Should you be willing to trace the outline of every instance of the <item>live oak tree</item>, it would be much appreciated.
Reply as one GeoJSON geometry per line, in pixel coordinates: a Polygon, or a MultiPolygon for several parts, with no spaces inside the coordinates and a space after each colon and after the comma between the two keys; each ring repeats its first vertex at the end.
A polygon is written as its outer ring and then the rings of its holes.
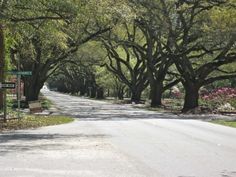
{"type": "MultiPolygon", "coordinates": [[[[234,62],[235,62],[235,20],[230,20],[230,18],[235,17],[235,0],[227,1],[220,1],[216,0],[206,1],[203,0],[195,1],[182,0],[168,1],[161,0],[149,1],[130,0],[135,6],[137,12],[140,12],[136,19],[139,26],[149,39],[150,43],[143,46],[150,49],[148,50],[149,56],[153,55],[158,48],[159,50],[157,53],[156,57],[147,57],[147,68],[149,72],[149,78],[157,78],[165,73],[163,69],[158,75],[154,74],[155,64],[155,60],[160,56],[163,60],[163,64],[168,66],[168,62],[174,62],[179,73],[176,73],[176,76],[181,76],[181,81],[185,89],[185,102],[183,112],[198,106],[199,92],[200,87],[211,83],[218,80],[235,77],[235,71],[226,71],[221,67],[234,62]],[[222,35],[222,30],[225,32],[222,36],[222,35]]],[[[150,79],[150,85],[154,81],[154,79],[150,79]]]]}
{"type": "MultiPolygon", "coordinates": [[[[16,55],[12,55],[18,57],[18,59],[13,57],[12,56],[12,60],[16,63],[20,58],[21,64],[21,70],[28,70],[33,72],[33,75],[30,77],[24,77],[25,89],[25,94],[27,101],[37,100],[39,92],[42,87],[44,83],[53,72],[63,63],[65,64],[70,59],[69,57],[73,53],[77,51],[79,46],[83,44],[98,33],[103,32],[103,30],[99,30],[91,34],[84,34],[83,38],[76,40],[76,44],[72,43],[68,45],[68,35],[59,31],[53,29],[50,32],[48,26],[47,27],[48,30],[39,31],[35,30],[30,31],[27,35],[22,34],[19,40],[16,44],[12,50],[12,52],[16,51],[16,55]],[[28,37],[30,33],[31,37],[28,37]]],[[[25,33],[25,29],[21,32],[25,33]]]]}
{"type": "Polygon", "coordinates": [[[50,78],[49,83],[51,87],[58,87],[58,91],[66,92],[73,94],[79,94],[82,96],[87,96],[100,99],[104,98],[104,89],[105,85],[99,84],[101,83],[96,81],[101,77],[99,73],[99,69],[105,55],[103,51],[95,42],[90,42],[77,49],[79,50],[67,59],[68,60],[66,64],[62,63],[55,73],[50,78]]]}
{"type": "MultiPolygon", "coordinates": [[[[79,46],[80,46],[92,39],[98,35],[107,31],[114,25],[112,17],[107,14],[101,11],[106,8],[105,1],[101,2],[100,1],[94,2],[90,1],[86,2],[80,1],[50,1],[50,2],[42,0],[30,3],[26,0],[21,2],[17,1],[8,7],[11,11],[10,16],[8,13],[8,19],[12,22],[14,22],[12,35],[16,37],[15,45],[11,48],[13,61],[21,59],[21,69],[28,70],[32,70],[33,74],[32,77],[24,77],[25,91],[27,101],[36,100],[38,97],[39,92],[44,83],[51,73],[56,70],[62,60],[66,61],[66,58],[78,50],[79,46]],[[103,19],[101,14],[108,15],[103,19]],[[103,5],[97,8],[96,5],[103,5]],[[20,13],[20,16],[15,15],[20,13]]],[[[121,12],[116,12],[116,5],[112,9],[117,15],[121,12]]]]}
{"type": "MultiPolygon", "coordinates": [[[[235,8],[236,0],[200,0],[196,1],[184,0],[174,0],[170,1],[160,0],[147,1],[139,0],[120,0],[116,1],[106,0],[89,1],[59,0],[10,0],[0,0],[0,82],[4,77],[4,39],[10,36],[13,40],[12,46],[6,50],[10,50],[12,62],[16,64],[20,60],[22,70],[33,70],[33,77],[23,77],[27,100],[37,100],[40,88],[49,76],[60,67],[71,61],[73,55],[82,45],[108,31],[120,30],[118,34],[104,35],[103,42],[108,54],[107,61],[107,68],[132,90],[142,90],[149,83],[151,88],[152,106],[161,105],[161,94],[165,88],[163,82],[167,74],[180,78],[185,90],[185,100],[183,112],[198,106],[199,88],[219,80],[235,78],[236,74],[235,67],[236,56],[235,41],[236,15],[235,8]],[[4,37],[4,28],[10,32],[4,37]],[[178,72],[172,72],[173,64],[178,72]],[[129,19],[128,21],[122,19],[129,19]]],[[[75,66],[70,63],[68,68],[64,68],[68,74],[77,75],[75,66]]],[[[133,91],[134,101],[137,101],[141,91],[137,94],[133,91]]],[[[96,80],[96,71],[91,76],[92,80],[96,80]]],[[[2,97],[0,92],[0,108],[2,105],[2,97]]]]}
{"type": "MultiPolygon", "coordinates": [[[[138,58],[141,65],[145,70],[146,77],[149,82],[151,90],[151,106],[162,106],[162,94],[165,90],[173,86],[179,82],[178,79],[171,82],[166,85],[165,86],[164,81],[168,72],[169,68],[173,63],[173,62],[167,54],[166,50],[166,46],[162,44],[163,40],[161,33],[159,29],[162,23],[159,19],[158,9],[155,11],[154,9],[158,7],[158,3],[153,1],[143,2],[145,1],[130,1],[136,15],[131,22],[123,24],[123,29],[120,33],[127,36],[126,38],[120,38],[112,39],[116,41],[117,45],[121,45],[125,48],[130,50],[134,53],[135,57],[138,58]]],[[[120,75],[117,71],[116,75],[120,75]]],[[[142,72],[138,74],[144,75],[142,72]]],[[[111,69],[111,67],[107,69],[111,69]]],[[[106,47],[109,48],[109,46],[106,47]]]]}
{"type": "MultiPolygon", "coordinates": [[[[48,7],[46,7],[46,1],[42,0],[37,1],[35,0],[30,1],[26,0],[19,1],[15,0],[9,1],[5,0],[1,0],[0,3],[0,14],[1,38],[2,44],[0,47],[1,56],[0,60],[1,60],[0,64],[1,70],[0,80],[3,80],[4,76],[3,74],[4,70],[3,71],[5,61],[4,60],[5,56],[3,50],[4,52],[4,38],[3,27],[10,31],[13,26],[14,28],[16,23],[22,23],[26,22],[31,23],[35,22],[35,27],[37,26],[39,27],[41,23],[42,25],[42,20],[55,20],[62,19],[66,18],[67,19],[71,17],[67,16],[62,15],[64,14],[59,14],[60,9],[52,9],[48,7]],[[36,22],[38,23],[36,26],[36,22]]],[[[0,90],[0,108],[2,105],[2,93],[0,90]]],[[[59,2],[55,1],[56,2],[53,2],[55,6],[59,6],[59,2]]],[[[6,37],[9,38],[9,36],[6,37]]]]}
{"type": "Polygon", "coordinates": [[[169,82],[164,83],[167,74],[171,65],[173,65],[173,62],[166,53],[166,46],[162,44],[161,39],[162,41],[162,36],[157,23],[156,22],[157,17],[158,19],[158,15],[153,9],[155,4],[151,3],[150,4],[146,3],[140,3],[142,10],[139,15],[134,21],[133,26],[135,33],[133,34],[129,34],[132,40],[128,41],[124,41],[125,45],[132,47],[135,51],[138,56],[142,59],[147,71],[147,78],[149,82],[150,86],[150,91],[151,107],[162,106],[162,94],[165,90],[170,88],[179,82],[179,79],[169,82]],[[142,35],[142,41],[136,39],[137,34],[142,35]]]}
{"type": "Polygon", "coordinates": [[[135,50],[135,48],[131,47],[123,42],[126,41],[133,40],[130,35],[131,31],[135,33],[134,29],[130,29],[125,23],[121,31],[115,32],[111,32],[107,35],[102,37],[102,42],[104,47],[107,51],[107,62],[104,64],[108,70],[112,73],[124,83],[128,87],[131,92],[131,101],[138,103],[141,99],[141,95],[143,91],[148,85],[147,75],[146,68],[141,57],[135,50]]]}
{"type": "Polygon", "coordinates": [[[199,89],[203,86],[214,82],[220,80],[231,78],[236,76],[235,71],[225,71],[221,69],[222,66],[236,62],[235,44],[236,40],[236,36],[235,31],[229,31],[223,36],[216,32],[220,29],[214,28],[214,19],[209,14],[213,12],[215,7],[219,10],[229,9],[229,13],[233,7],[229,5],[228,1],[219,1],[215,0],[209,1],[179,1],[167,2],[163,0],[160,0],[160,8],[164,19],[163,23],[166,27],[166,39],[170,42],[167,46],[168,52],[169,55],[174,62],[178,71],[181,75],[182,83],[185,89],[185,101],[183,111],[187,111],[194,108],[198,107],[199,89]],[[207,31],[206,27],[211,28],[207,31]]]}

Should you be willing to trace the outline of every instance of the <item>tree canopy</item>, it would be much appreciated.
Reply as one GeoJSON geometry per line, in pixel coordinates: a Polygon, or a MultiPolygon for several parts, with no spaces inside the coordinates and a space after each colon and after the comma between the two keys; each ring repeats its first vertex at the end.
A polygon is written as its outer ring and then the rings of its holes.
{"type": "MultiPolygon", "coordinates": [[[[132,101],[137,102],[141,101],[144,92],[150,92],[151,106],[161,106],[164,92],[180,82],[183,87],[185,95],[183,111],[195,108],[198,104],[200,88],[221,80],[236,78],[236,14],[235,10],[236,0],[200,0],[196,1],[182,0],[154,0],[150,1],[132,0],[99,0],[95,1],[91,0],[86,1],[82,0],[48,0],[14,0],[10,1],[0,0],[0,80],[4,81],[4,73],[5,61],[8,59],[14,69],[20,61],[20,70],[29,70],[33,72],[32,77],[23,77],[25,88],[25,94],[27,101],[36,100],[43,85],[49,78],[53,85],[61,86],[61,90],[102,98],[104,93],[110,94],[112,88],[118,97],[130,96],[132,101]]],[[[0,93],[0,103],[2,97],[0,93]]]]}

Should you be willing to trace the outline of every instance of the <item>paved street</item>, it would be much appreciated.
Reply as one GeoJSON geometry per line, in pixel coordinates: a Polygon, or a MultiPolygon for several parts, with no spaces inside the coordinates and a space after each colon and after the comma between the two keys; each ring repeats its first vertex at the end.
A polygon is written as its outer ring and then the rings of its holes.
{"type": "Polygon", "coordinates": [[[189,120],[183,119],[179,116],[157,113],[133,108],[129,105],[116,105],[100,101],[90,100],[47,91],[43,93],[55,103],[61,113],[77,118],[73,123],[57,126],[46,127],[33,130],[24,130],[0,134],[0,177],[236,177],[236,129],[213,124],[196,120],[189,120]]]}

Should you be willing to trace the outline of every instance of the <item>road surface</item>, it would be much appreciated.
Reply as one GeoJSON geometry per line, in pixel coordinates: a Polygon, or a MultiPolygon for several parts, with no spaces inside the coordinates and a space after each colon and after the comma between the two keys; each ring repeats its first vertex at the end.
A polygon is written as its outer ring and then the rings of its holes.
{"type": "Polygon", "coordinates": [[[151,112],[133,108],[129,105],[117,105],[99,101],[95,101],[61,94],[54,92],[45,91],[45,95],[55,102],[61,113],[73,116],[76,120],[72,123],[63,125],[46,127],[33,130],[24,130],[0,134],[0,177],[236,177],[236,129],[231,128],[195,120],[187,120],[177,116],[151,112]]]}

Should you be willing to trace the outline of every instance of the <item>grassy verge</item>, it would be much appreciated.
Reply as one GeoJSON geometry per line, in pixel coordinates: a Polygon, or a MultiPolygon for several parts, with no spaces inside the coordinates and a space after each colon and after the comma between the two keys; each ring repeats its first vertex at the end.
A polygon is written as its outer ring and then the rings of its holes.
{"type": "Polygon", "coordinates": [[[26,116],[20,120],[11,120],[6,123],[0,122],[0,131],[7,130],[16,130],[23,129],[36,128],[46,126],[56,125],[68,123],[73,121],[73,118],[62,116],[26,116]]]}
{"type": "Polygon", "coordinates": [[[222,125],[236,128],[236,120],[232,121],[220,120],[214,120],[210,122],[222,125]]]}

